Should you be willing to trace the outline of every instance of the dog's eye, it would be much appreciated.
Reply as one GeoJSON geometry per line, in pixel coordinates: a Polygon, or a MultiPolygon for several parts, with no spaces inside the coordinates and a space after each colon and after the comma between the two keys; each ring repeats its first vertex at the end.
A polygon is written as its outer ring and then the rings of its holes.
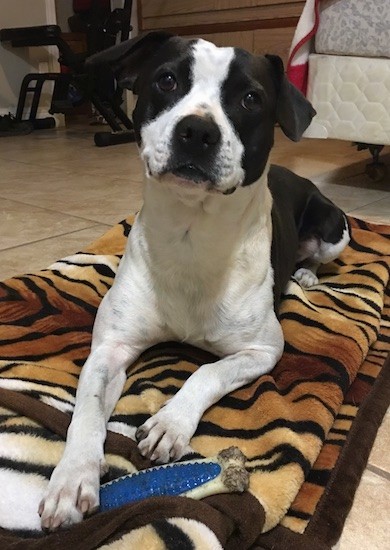
{"type": "Polygon", "coordinates": [[[170,92],[175,90],[177,86],[177,82],[173,74],[171,73],[164,73],[164,74],[160,76],[157,82],[158,87],[161,91],[166,92],[170,92]]]}
{"type": "Polygon", "coordinates": [[[261,105],[261,98],[259,94],[255,92],[248,92],[242,99],[241,103],[244,108],[249,111],[251,111],[257,108],[261,105]]]}

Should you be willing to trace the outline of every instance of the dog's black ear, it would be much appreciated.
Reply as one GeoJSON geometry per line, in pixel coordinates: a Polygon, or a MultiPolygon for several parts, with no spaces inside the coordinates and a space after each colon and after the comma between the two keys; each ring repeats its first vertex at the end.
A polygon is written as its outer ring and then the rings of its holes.
{"type": "Polygon", "coordinates": [[[266,55],[272,66],[278,92],[276,111],[277,120],[286,136],[293,141],[299,141],[303,134],[310,124],[313,117],[315,116],[316,112],[312,105],[298,89],[292,84],[287,79],[284,72],[283,62],[279,56],[271,55],[266,55]]]}
{"type": "Polygon", "coordinates": [[[93,68],[104,66],[109,66],[116,78],[118,83],[121,87],[130,89],[134,91],[134,85],[141,69],[145,64],[145,60],[152,54],[173,35],[169,33],[156,31],[127,40],[95,54],[89,57],[86,61],[86,67],[93,68]]]}

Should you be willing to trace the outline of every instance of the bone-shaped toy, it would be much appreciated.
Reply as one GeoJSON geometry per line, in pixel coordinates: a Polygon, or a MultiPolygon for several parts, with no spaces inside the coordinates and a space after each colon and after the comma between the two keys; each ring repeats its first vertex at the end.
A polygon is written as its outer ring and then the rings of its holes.
{"type": "Polygon", "coordinates": [[[121,477],[102,485],[100,489],[100,511],[104,511],[154,496],[174,496],[179,495],[197,499],[201,499],[214,494],[232,492],[244,492],[249,486],[249,475],[245,467],[246,456],[236,447],[231,447],[222,451],[215,457],[185,461],[154,467],[121,477]]]}

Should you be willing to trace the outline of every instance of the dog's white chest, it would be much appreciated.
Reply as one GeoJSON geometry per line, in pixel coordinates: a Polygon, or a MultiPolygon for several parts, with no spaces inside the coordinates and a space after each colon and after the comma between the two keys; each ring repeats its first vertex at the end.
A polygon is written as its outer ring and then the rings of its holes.
{"type": "Polygon", "coordinates": [[[213,352],[221,356],[236,353],[245,345],[255,345],[261,336],[265,319],[273,307],[272,280],[271,273],[262,271],[258,258],[258,271],[245,269],[244,265],[249,266],[245,261],[233,268],[230,274],[229,280],[207,282],[202,275],[186,272],[178,273],[168,286],[161,287],[161,300],[160,304],[162,315],[175,340],[185,341],[213,352]]]}
{"type": "Polygon", "coordinates": [[[152,287],[159,316],[169,338],[190,343],[222,355],[233,353],[242,348],[244,344],[254,345],[261,338],[268,311],[273,312],[273,280],[270,258],[271,233],[269,227],[260,224],[256,214],[256,225],[251,222],[252,212],[246,209],[253,209],[257,202],[234,200],[224,203],[224,209],[219,211],[215,204],[219,204],[221,198],[207,202],[199,209],[171,203],[166,200],[166,189],[161,200],[150,200],[158,198],[158,190],[153,189],[152,197],[148,197],[147,210],[142,212],[139,222],[144,232],[151,231],[152,236],[147,236],[148,248],[143,250],[143,260],[147,264],[145,284],[152,287]],[[233,209],[242,224],[232,222],[232,213],[233,209]],[[159,218],[153,207],[157,205],[161,213],[159,218]]]}

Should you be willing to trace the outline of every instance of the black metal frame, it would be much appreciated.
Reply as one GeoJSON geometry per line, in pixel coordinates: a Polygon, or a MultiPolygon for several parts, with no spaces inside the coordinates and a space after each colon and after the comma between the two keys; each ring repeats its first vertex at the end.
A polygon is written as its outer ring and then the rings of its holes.
{"type": "MultiPolygon", "coordinates": [[[[121,92],[116,92],[110,96],[103,94],[96,85],[95,74],[85,68],[85,59],[94,52],[86,52],[82,54],[76,54],[65,41],[62,37],[60,27],[56,25],[41,26],[7,29],[0,29],[0,42],[10,42],[13,47],[23,47],[55,45],[59,50],[59,62],[69,68],[69,73],[30,73],[25,76],[21,85],[15,119],[22,122],[28,93],[33,93],[32,102],[28,120],[33,123],[35,129],[55,127],[55,120],[51,117],[37,119],[37,113],[43,86],[46,81],[54,81],[54,87],[50,113],[64,112],[58,105],[58,96],[61,90],[66,89],[71,83],[83,99],[90,101],[111,127],[112,132],[96,132],[95,137],[95,145],[104,146],[133,141],[135,140],[132,122],[124,111],[121,106],[122,101],[121,92]]],[[[112,29],[107,29],[111,34],[112,41],[119,30],[121,41],[127,39],[131,30],[130,19],[132,0],[124,0],[124,6],[122,10],[115,10],[114,14],[116,18],[112,29]],[[121,25],[118,28],[118,19],[121,25]]]]}

